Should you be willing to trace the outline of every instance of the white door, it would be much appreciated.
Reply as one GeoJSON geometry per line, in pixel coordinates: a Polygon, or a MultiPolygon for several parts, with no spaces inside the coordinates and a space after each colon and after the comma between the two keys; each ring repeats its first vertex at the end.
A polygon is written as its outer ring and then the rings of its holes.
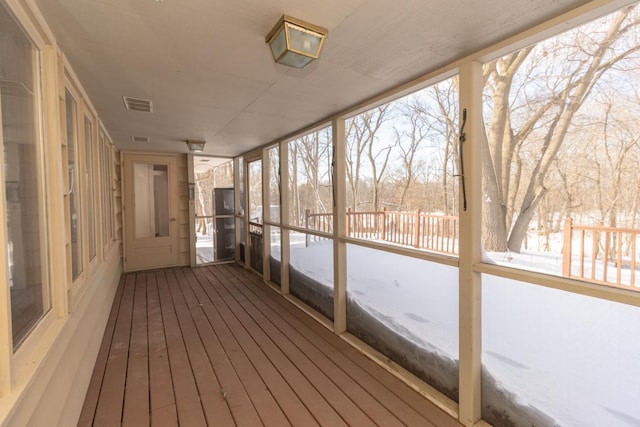
{"type": "Polygon", "coordinates": [[[124,153],[125,217],[124,271],[133,271],[173,266],[178,265],[178,246],[177,207],[177,160],[175,156],[134,154],[124,153]]]}

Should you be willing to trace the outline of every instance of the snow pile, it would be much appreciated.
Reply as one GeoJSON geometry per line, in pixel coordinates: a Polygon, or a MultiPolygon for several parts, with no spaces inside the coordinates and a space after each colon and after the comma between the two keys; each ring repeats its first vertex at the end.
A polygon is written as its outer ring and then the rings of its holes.
{"type": "MultiPolygon", "coordinates": [[[[640,308],[490,276],[483,274],[483,417],[496,425],[640,426],[640,308]]],[[[347,245],[348,326],[350,331],[454,399],[457,392],[458,331],[458,272],[456,268],[353,245],[347,245]]],[[[310,242],[307,248],[303,239],[291,239],[291,268],[305,278],[304,282],[319,295],[332,295],[333,271],[332,240],[310,242]]],[[[535,259],[535,253],[523,254],[534,268],[546,269],[545,263],[556,263],[553,257],[535,259]]]]}

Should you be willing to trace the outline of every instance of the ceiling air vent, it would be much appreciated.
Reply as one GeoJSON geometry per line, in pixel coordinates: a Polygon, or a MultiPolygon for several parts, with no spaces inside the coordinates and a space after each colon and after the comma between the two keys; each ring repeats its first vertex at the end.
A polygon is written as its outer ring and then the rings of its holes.
{"type": "Polygon", "coordinates": [[[123,98],[125,106],[128,110],[144,112],[153,113],[153,104],[151,100],[144,99],[125,96],[123,98]]]}
{"type": "Polygon", "coordinates": [[[132,136],[131,138],[133,143],[148,143],[150,142],[150,138],[146,136],[132,136]]]}

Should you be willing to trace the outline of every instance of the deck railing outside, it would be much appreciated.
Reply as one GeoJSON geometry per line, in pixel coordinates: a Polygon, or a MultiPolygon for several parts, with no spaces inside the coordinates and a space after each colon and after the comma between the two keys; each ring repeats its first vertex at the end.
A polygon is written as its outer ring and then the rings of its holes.
{"type": "Polygon", "coordinates": [[[637,259],[637,248],[640,235],[640,229],[578,225],[574,224],[571,218],[566,218],[564,228],[563,251],[563,276],[590,282],[629,289],[640,290],[640,286],[636,281],[636,269],[640,263],[637,259]]]}
{"type": "MultiPolygon", "coordinates": [[[[458,255],[458,217],[424,213],[419,210],[412,212],[394,212],[385,210],[370,212],[354,212],[348,209],[346,215],[346,224],[347,236],[353,238],[378,240],[404,246],[408,246],[451,255],[458,255]]],[[[308,209],[305,213],[305,228],[327,233],[333,233],[333,213],[311,213],[308,209]]]]}
{"type": "MultiPolygon", "coordinates": [[[[562,276],[594,283],[640,291],[640,284],[636,277],[636,269],[640,267],[637,250],[640,243],[640,229],[580,225],[574,224],[571,218],[567,218],[564,227],[563,243],[562,276]]],[[[354,212],[348,209],[346,215],[346,228],[348,237],[359,239],[370,239],[452,255],[458,255],[459,230],[458,217],[423,213],[419,210],[412,212],[373,211],[369,212],[354,212]]],[[[305,213],[305,228],[316,231],[329,234],[333,232],[333,213],[311,213],[308,209],[305,213]]],[[[261,236],[262,226],[258,224],[249,224],[257,229],[252,233],[261,236]]],[[[324,237],[307,235],[307,244],[312,240],[320,240],[324,237]]]]}
{"type": "Polygon", "coordinates": [[[263,225],[260,223],[251,221],[249,222],[250,254],[250,263],[252,268],[257,271],[261,273],[263,272],[263,250],[262,252],[263,244],[263,225]]]}

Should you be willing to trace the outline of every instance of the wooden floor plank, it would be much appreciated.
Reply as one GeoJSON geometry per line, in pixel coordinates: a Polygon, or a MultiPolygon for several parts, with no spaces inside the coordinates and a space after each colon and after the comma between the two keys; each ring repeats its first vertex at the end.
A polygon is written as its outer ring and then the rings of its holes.
{"type": "MultiPolygon", "coordinates": [[[[280,318],[276,316],[268,318],[259,311],[252,301],[251,295],[246,295],[238,289],[234,279],[224,274],[222,269],[209,269],[219,280],[220,287],[226,290],[235,299],[232,304],[241,306],[252,319],[254,323],[262,329],[264,336],[268,336],[273,342],[300,371],[321,395],[322,401],[326,401],[340,416],[348,425],[371,426],[376,425],[367,414],[363,411],[328,377],[326,373],[319,369],[308,356],[299,349],[292,341],[292,337],[284,334],[274,325],[280,318]]],[[[313,394],[302,400],[316,401],[313,394]]],[[[327,425],[332,425],[333,420],[326,420],[327,425]]]]}
{"type": "MultiPolygon", "coordinates": [[[[208,284],[204,289],[219,314],[220,320],[224,322],[263,380],[267,385],[270,391],[292,425],[297,426],[306,426],[319,425],[312,415],[264,353],[260,347],[247,332],[231,310],[225,304],[212,286],[206,271],[202,269],[196,269],[196,277],[208,284]]],[[[263,422],[267,423],[267,418],[263,418],[263,422]]]]}
{"type": "Polygon", "coordinates": [[[164,332],[164,327],[157,284],[156,273],[147,273],[147,304],[148,324],[149,370],[150,408],[151,424],[155,426],[166,425],[177,425],[177,413],[175,403],[175,398],[164,332]]]}
{"type": "Polygon", "coordinates": [[[167,272],[163,271],[157,275],[158,290],[161,304],[161,308],[165,330],[165,335],[176,401],[176,406],[179,424],[182,425],[198,427],[207,425],[204,413],[187,353],[177,318],[169,287],[176,285],[167,272]]]}
{"type": "Polygon", "coordinates": [[[222,427],[235,425],[227,403],[226,396],[222,393],[220,384],[195,326],[181,288],[189,286],[180,268],[167,273],[170,278],[170,290],[182,334],[200,398],[202,403],[207,421],[210,425],[215,424],[222,427]]]}
{"type": "Polygon", "coordinates": [[[91,380],[86,394],[85,399],[78,423],[78,427],[90,427],[93,423],[106,368],[115,328],[116,321],[122,298],[125,276],[123,275],[120,280],[114,299],[100,347],[91,380]]]}
{"type": "MultiPolygon", "coordinates": [[[[367,390],[354,380],[333,360],[317,348],[314,344],[325,346],[329,343],[313,340],[314,334],[310,333],[303,335],[291,325],[298,320],[292,317],[281,317],[281,310],[276,311],[265,300],[265,296],[256,292],[258,288],[249,286],[242,286],[237,276],[233,275],[230,270],[219,269],[227,280],[234,283],[247,299],[252,301],[263,317],[270,319],[274,326],[278,328],[279,332],[289,338],[300,350],[303,354],[307,355],[320,370],[331,379],[343,394],[347,395],[375,424],[392,427],[398,427],[404,425],[401,421],[375,399],[367,390]]],[[[259,317],[255,319],[262,325],[264,324],[259,317]]],[[[359,425],[348,419],[349,424],[359,425]]]]}
{"type": "MultiPolygon", "coordinates": [[[[215,290],[255,342],[262,350],[292,389],[320,424],[324,426],[346,426],[346,423],[314,386],[302,373],[296,364],[289,360],[283,352],[249,315],[226,291],[218,282],[215,290]]],[[[322,381],[321,377],[316,377],[316,381],[322,381]]]]}
{"type": "Polygon", "coordinates": [[[175,404],[169,404],[169,405],[162,407],[152,409],[151,418],[151,427],[174,427],[178,426],[177,415],[177,408],[175,404]]]}
{"type": "MultiPolygon", "coordinates": [[[[198,300],[193,289],[199,285],[190,269],[185,269],[185,286],[181,286],[185,300],[190,307],[193,320],[219,382],[220,393],[227,401],[235,422],[239,426],[257,426],[262,424],[256,408],[253,404],[249,395],[245,389],[230,360],[227,356],[215,332],[205,316],[204,311],[211,308],[198,300]]],[[[269,396],[273,407],[284,420],[284,416],[270,394],[269,396]]]]}
{"type": "Polygon", "coordinates": [[[304,335],[320,338],[331,344],[331,348],[319,344],[318,349],[344,368],[345,372],[369,391],[381,403],[408,425],[419,425],[426,422],[434,425],[434,421],[425,421],[434,418],[439,419],[443,415],[446,421],[453,420],[439,408],[412,390],[405,384],[385,371],[359,352],[355,351],[357,356],[355,360],[345,355],[345,351],[354,354],[350,345],[293,305],[262,284],[257,276],[246,276],[241,268],[231,265],[222,267],[239,276],[242,280],[257,285],[249,287],[259,293],[262,299],[277,310],[281,310],[282,315],[289,318],[288,323],[297,328],[304,325],[299,331],[304,335]],[[383,379],[393,386],[391,390],[384,384],[379,381],[383,379]],[[293,322],[294,317],[299,322],[293,322]],[[395,387],[398,382],[401,387],[395,387]]]}
{"type": "Polygon", "coordinates": [[[147,317],[147,292],[146,273],[136,274],[134,298],[128,362],[123,413],[122,425],[134,427],[149,425],[149,393],[148,360],[147,317]]]}
{"type": "Polygon", "coordinates": [[[120,425],[122,418],[122,411],[124,396],[131,327],[133,304],[133,298],[135,287],[135,275],[127,275],[125,279],[122,300],[117,320],[102,387],[94,421],[94,425],[98,427],[105,426],[120,425]]]}
{"type": "Polygon", "coordinates": [[[257,275],[234,264],[198,268],[174,268],[150,272],[124,274],[115,298],[79,423],[82,427],[127,425],[164,427],[183,426],[331,426],[460,426],[457,422],[422,396],[264,284],[257,275]]]}

